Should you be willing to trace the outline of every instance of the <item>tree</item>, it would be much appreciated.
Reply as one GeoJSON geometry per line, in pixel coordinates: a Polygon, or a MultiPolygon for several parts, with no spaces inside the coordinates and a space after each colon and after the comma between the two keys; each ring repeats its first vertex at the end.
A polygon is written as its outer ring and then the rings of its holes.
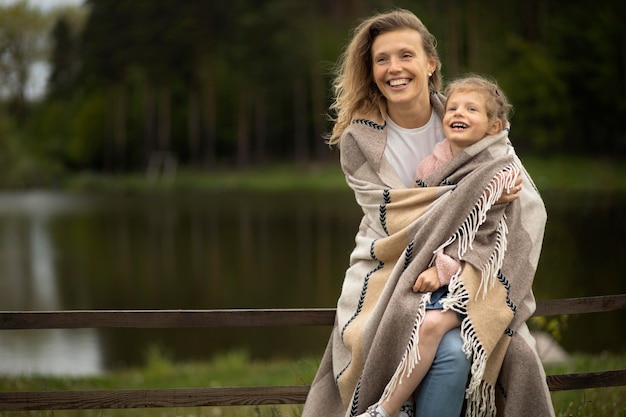
{"type": "MultiPolygon", "coordinates": [[[[201,0],[87,0],[85,26],[77,25],[71,16],[62,16],[52,31],[51,73],[47,100],[31,113],[38,150],[49,150],[72,169],[143,170],[152,153],[168,152],[182,165],[209,168],[222,164],[240,167],[282,160],[302,162],[319,161],[331,156],[321,137],[329,127],[325,118],[329,103],[332,69],[353,25],[373,11],[402,6],[414,11],[438,39],[445,80],[469,71],[487,74],[498,80],[516,107],[511,138],[525,152],[585,152],[592,149],[596,153],[626,152],[624,133],[611,127],[626,109],[626,37],[623,22],[625,7],[608,0],[599,0],[589,9],[587,0],[552,3],[539,0],[325,0],[232,0],[226,3],[201,0]]],[[[8,98],[9,84],[15,98],[20,84],[4,78],[4,98],[8,98]]],[[[0,23],[0,35],[12,28],[26,26],[0,23]]],[[[7,65],[8,52],[2,52],[0,65],[7,65]]]]}
{"type": "Polygon", "coordinates": [[[117,0],[88,0],[88,5],[90,12],[81,39],[80,51],[83,64],[80,76],[82,84],[98,90],[107,98],[106,113],[108,139],[105,150],[105,170],[122,170],[128,167],[126,161],[128,142],[128,95],[127,86],[130,70],[134,57],[134,41],[128,28],[133,26],[132,16],[128,11],[135,2],[128,2],[117,0]]]}
{"type": "Polygon", "coordinates": [[[23,0],[11,5],[0,8],[0,91],[9,104],[9,109],[19,122],[23,122],[27,114],[27,90],[31,75],[31,70],[36,63],[45,59],[48,46],[46,37],[49,21],[38,9],[30,7],[27,1],[23,0]]]}
{"type": "Polygon", "coordinates": [[[51,71],[47,83],[47,92],[52,97],[63,96],[67,96],[74,85],[79,71],[79,64],[76,35],[72,33],[72,29],[69,21],[65,16],[61,16],[57,21],[53,29],[51,34],[53,45],[50,59],[51,71]]]}

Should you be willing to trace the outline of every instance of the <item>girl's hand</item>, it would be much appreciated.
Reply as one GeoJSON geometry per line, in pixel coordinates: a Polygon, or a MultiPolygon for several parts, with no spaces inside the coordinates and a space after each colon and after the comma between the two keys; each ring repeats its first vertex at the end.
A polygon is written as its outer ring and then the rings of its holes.
{"type": "MultiPolygon", "coordinates": [[[[502,194],[495,204],[506,204],[511,202],[519,198],[522,185],[522,180],[521,176],[516,179],[515,185],[512,188],[503,190],[502,194]]],[[[507,175],[511,175],[510,171],[507,175]]]]}
{"type": "Polygon", "coordinates": [[[435,291],[439,289],[441,285],[439,279],[436,267],[434,266],[422,272],[417,278],[413,287],[413,292],[431,292],[435,291]]]}

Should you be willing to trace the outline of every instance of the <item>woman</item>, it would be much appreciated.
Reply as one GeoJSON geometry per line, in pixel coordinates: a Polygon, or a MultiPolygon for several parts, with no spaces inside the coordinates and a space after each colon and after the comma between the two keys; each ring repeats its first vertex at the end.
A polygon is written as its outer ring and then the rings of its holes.
{"type": "MultiPolygon", "coordinates": [[[[356,416],[401,384],[402,372],[412,369],[412,357],[416,319],[430,295],[412,293],[417,276],[431,265],[433,253],[441,247],[441,239],[453,236],[468,215],[461,209],[449,212],[428,208],[438,195],[423,198],[423,192],[412,187],[416,167],[443,138],[441,119],[444,97],[438,92],[441,86],[440,63],[436,51],[434,38],[416,16],[404,9],[371,17],[358,27],[341,60],[335,84],[335,101],[331,107],[336,113],[335,125],[329,139],[330,145],[340,144],[342,169],[364,213],[338,303],[336,322],[326,351],[303,411],[303,416],[356,416]],[[437,218],[422,214],[436,212],[437,218]],[[432,225],[432,235],[424,225],[432,225]]],[[[512,416],[521,415],[530,400],[538,406],[533,415],[552,415],[544,374],[540,366],[522,367],[516,359],[536,356],[523,322],[534,311],[534,300],[529,288],[522,288],[515,298],[519,312],[513,320],[515,335],[522,335],[507,345],[508,349],[489,349],[507,357],[497,370],[504,385],[540,381],[536,386],[522,391],[513,389],[512,394],[498,411],[512,416]],[[512,380],[520,374],[524,380],[512,380]]],[[[461,411],[469,364],[461,350],[461,340],[458,329],[445,334],[432,361],[431,369],[420,386],[415,412],[417,416],[458,416],[461,411]]],[[[539,208],[538,223],[531,236],[531,249],[540,246],[543,229],[539,208]]],[[[515,192],[510,196],[498,189],[499,203],[514,201],[522,185],[514,184],[515,192]]],[[[539,251],[531,251],[531,272],[536,266],[539,251]]],[[[483,372],[477,372],[481,377],[472,387],[482,386],[483,372]]],[[[451,194],[449,187],[434,192],[451,194]]],[[[398,410],[388,410],[390,416],[400,415],[398,410]]],[[[478,198],[483,190],[477,189],[474,197],[478,198]]],[[[413,415],[409,407],[401,413],[413,415]]],[[[494,394],[494,383],[487,388],[494,394]]],[[[492,212],[503,213],[503,208],[492,212]]]]}

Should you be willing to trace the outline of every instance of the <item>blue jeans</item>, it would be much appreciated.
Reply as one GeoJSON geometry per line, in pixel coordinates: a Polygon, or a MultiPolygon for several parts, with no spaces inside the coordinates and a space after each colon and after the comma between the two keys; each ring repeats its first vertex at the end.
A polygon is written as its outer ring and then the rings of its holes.
{"type": "Polygon", "coordinates": [[[442,338],[432,365],[421,384],[416,398],[415,411],[415,417],[460,417],[464,399],[464,395],[470,368],[470,362],[462,351],[462,341],[459,327],[447,332],[442,338]]]}

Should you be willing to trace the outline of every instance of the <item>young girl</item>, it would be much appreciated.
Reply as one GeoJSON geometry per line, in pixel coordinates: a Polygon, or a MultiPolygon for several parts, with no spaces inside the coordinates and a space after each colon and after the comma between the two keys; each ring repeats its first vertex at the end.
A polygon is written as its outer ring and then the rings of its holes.
{"type": "MultiPolygon", "coordinates": [[[[504,94],[495,83],[479,76],[467,76],[456,80],[449,84],[445,91],[447,98],[442,122],[445,139],[436,145],[433,151],[418,167],[416,174],[416,183],[443,166],[462,150],[490,135],[494,135],[502,131],[503,127],[509,125],[509,112],[512,107],[504,94]]],[[[435,265],[420,274],[413,285],[413,292],[432,293],[423,320],[419,329],[419,346],[420,360],[413,369],[411,375],[398,386],[391,395],[361,416],[365,417],[390,416],[401,408],[402,404],[411,397],[414,390],[418,387],[431,365],[442,336],[452,329],[461,325],[462,315],[452,310],[443,310],[443,302],[448,292],[447,286],[454,275],[458,275],[462,265],[456,260],[439,249],[435,259],[435,265]]]]}
{"type": "Polygon", "coordinates": [[[492,135],[509,126],[509,114],[512,108],[503,92],[496,83],[477,75],[469,75],[455,80],[449,83],[443,95],[447,96],[443,121],[443,128],[446,138],[435,146],[433,153],[426,158],[418,167],[416,174],[416,182],[439,168],[462,150],[488,135],[492,135]]]}

